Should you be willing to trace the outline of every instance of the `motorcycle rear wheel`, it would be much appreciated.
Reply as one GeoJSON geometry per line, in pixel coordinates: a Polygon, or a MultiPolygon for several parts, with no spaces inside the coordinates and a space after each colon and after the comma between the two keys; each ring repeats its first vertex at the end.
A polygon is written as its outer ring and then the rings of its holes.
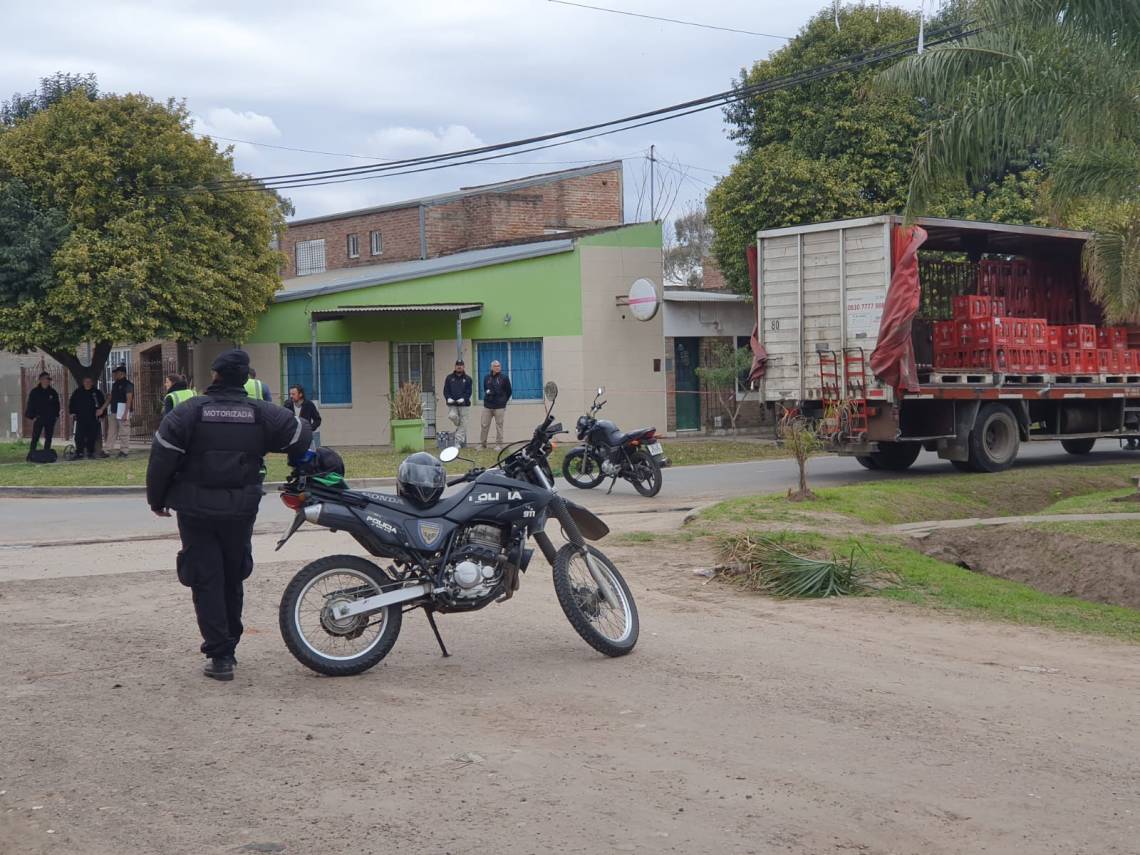
{"type": "Polygon", "coordinates": [[[579,447],[568,452],[563,460],[562,471],[564,479],[573,486],[582,489],[591,489],[599,485],[604,479],[600,459],[594,454],[588,454],[586,449],[579,447]]]}
{"type": "Polygon", "coordinates": [[[560,606],[575,631],[593,648],[610,657],[622,656],[631,652],[637,643],[639,632],[639,618],[632,594],[620,572],[600,550],[587,546],[618,600],[619,608],[615,609],[605,602],[587,564],[585,556],[579,548],[567,543],[557,553],[553,569],[553,582],[560,606]]]}
{"type": "Polygon", "coordinates": [[[632,456],[631,463],[632,471],[627,477],[639,494],[645,497],[654,497],[660,492],[663,481],[660,466],[652,456],[642,449],[632,456]]]}
{"type": "Polygon", "coordinates": [[[331,611],[333,604],[382,593],[393,582],[380,567],[358,556],[332,555],[313,561],[298,572],[285,589],[279,608],[279,626],[285,644],[297,660],[310,669],[327,676],[348,676],[362,673],[377,664],[390,652],[399,634],[402,621],[401,604],[389,605],[376,614],[336,620],[331,611]],[[362,639],[361,645],[349,644],[362,639]]]}

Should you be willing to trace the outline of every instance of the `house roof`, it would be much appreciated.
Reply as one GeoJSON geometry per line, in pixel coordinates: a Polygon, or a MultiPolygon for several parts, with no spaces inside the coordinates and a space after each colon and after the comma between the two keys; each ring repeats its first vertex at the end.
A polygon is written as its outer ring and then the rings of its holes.
{"type": "Polygon", "coordinates": [[[436,195],[420,197],[402,201],[326,215],[289,221],[288,226],[303,225],[414,207],[444,204],[465,198],[490,193],[504,193],[604,172],[622,169],[622,161],[617,160],[587,165],[572,169],[540,174],[489,184],[461,188],[457,191],[436,195]]]}
{"type": "Polygon", "coordinates": [[[277,303],[307,299],[318,296],[355,290],[361,288],[467,270],[572,251],[574,247],[574,238],[561,238],[553,240],[480,249],[433,258],[341,269],[289,279],[283,283],[285,290],[278,292],[273,299],[277,303]]]}
{"type": "Polygon", "coordinates": [[[664,300],[668,302],[731,302],[735,303],[748,302],[750,298],[744,295],[715,291],[710,291],[697,289],[667,288],[663,292],[664,300]]]}
{"type": "Polygon", "coordinates": [[[483,304],[479,303],[442,303],[395,305],[342,306],[335,309],[313,311],[310,318],[314,321],[337,320],[349,315],[358,316],[370,316],[394,313],[403,315],[414,314],[457,314],[467,319],[481,316],[483,304]]]}

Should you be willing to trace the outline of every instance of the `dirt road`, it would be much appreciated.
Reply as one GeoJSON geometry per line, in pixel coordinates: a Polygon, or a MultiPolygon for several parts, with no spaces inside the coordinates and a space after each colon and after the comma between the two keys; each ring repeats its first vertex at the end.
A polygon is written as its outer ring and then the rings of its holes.
{"type": "Polygon", "coordinates": [[[536,561],[515,601],[472,615],[440,620],[454,658],[440,659],[423,619],[411,615],[389,660],[362,677],[332,681],[305,671],[287,655],[276,628],[276,602],[295,564],[260,565],[249,587],[246,637],[235,682],[224,686],[201,679],[189,598],[168,572],[130,573],[0,582],[0,852],[87,855],[265,852],[304,853],[738,853],[1136,853],[1140,847],[1140,662],[1136,647],[946,618],[873,600],[780,604],[706,584],[688,571],[707,560],[687,547],[608,547],[628,576],[642,614],[642,642],[631,657],[609,661],[582,644],[558,610],[546,568],[536,561]]]}

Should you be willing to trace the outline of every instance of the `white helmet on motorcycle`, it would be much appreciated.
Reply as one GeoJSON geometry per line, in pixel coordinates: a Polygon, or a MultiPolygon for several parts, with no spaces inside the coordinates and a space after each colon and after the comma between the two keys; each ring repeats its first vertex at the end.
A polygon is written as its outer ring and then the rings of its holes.
{"type": "Polygon", "coordinates": [[[428,452],[418,452],[407,457],[399,466],[397,477],[397,491],[398,495],[420,508],[428,508],[434,505],[440,498],[446,485],[446,474],[443,464],[428,452]]]}

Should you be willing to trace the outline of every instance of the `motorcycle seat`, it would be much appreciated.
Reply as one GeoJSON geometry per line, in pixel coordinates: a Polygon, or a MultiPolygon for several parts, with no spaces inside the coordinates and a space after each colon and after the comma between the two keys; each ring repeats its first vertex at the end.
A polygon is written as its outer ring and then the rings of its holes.
{"type": "Polygon", "coordinates": [[[634,439],[639,439],[648,434],[655,432],[655,428],[645,428],[627,432],[623,432],[619,430],[615,430],[611,432],[608,438],[610,445],[615,446],[621,446],[634,439]]]}

